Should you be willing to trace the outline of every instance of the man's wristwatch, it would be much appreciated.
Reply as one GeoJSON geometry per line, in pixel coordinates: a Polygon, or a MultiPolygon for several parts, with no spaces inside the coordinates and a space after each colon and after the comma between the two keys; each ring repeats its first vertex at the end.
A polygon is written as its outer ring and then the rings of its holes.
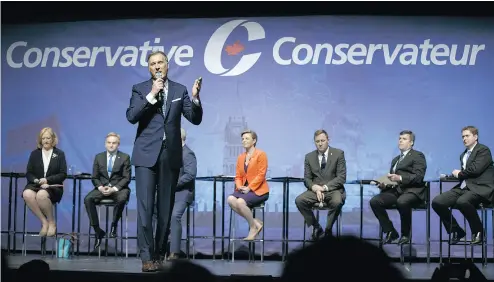
{"type": "Polygon", "coordinates": [[[39,179],[35,179],[34,182],[36,184],[38,184],[40,182],[39,179]]]}

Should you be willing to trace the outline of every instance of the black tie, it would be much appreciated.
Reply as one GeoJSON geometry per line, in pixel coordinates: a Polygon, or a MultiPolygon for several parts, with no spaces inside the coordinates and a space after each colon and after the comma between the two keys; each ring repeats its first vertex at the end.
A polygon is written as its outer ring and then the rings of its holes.
{"type": "Polygon", "coordinates": [[[323,154],[322,157],[321,166],[321,170],[324,170],[326,166],[326,161],[325,154],[323,154]]]}

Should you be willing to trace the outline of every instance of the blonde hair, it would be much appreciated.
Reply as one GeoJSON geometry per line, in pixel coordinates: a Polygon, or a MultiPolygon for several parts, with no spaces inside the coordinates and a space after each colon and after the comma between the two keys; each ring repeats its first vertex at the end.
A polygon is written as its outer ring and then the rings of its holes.
{"type": "Polygon", "coordinates": [[[111,133],[108,133],[105,139],[105,141],[110,137],[116,137],[118,140],[119,145],[120,143],[120,135],[114,132],[109,132],[111,133]]]}
{"type": "Polygon", "coordinates": [[[52,139],[52,146],[55,147],[58,143],[58,138],[55,132],[50,127],[46,127],[42,129],[41,130],[37,138],[37,148],[40,149],[42,148],[42,136],[46,133],[50,134],[50,135],[52,139]]]}

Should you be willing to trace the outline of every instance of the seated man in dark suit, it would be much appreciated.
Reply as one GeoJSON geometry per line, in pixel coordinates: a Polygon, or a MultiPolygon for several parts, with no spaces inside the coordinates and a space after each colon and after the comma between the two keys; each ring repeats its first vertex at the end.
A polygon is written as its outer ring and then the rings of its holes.
{"type": "Polygon", "coordinates": [[[313,206],[319,203],[321,204],[326,203],[328,208],[327,224],[324,232],[326,236],[332,235],[332,227],[341,210],[346,198],[346,194],[344,184],[346,181],[346,162],[343,150],[329,147],[329,138],[326,130],[317,130],[314,134],[314,142],[317,149],[305,155],[304,184],[308,190],[299,195],[295,200],[295,204],[305,220],[308,227],[312,226],[312,239],[315,240],[320,238],[323,234],[323,229],[317,221],[312,211],[313,206]]]}
{"type": "Polygon", "coordinates": [[[399,237],[398,233],[389,218],[386,209],[395,206],[400,214],[401,226],[401,237],[398,244],[406,244],[410,242],[410,232],[412,216],[412,208],[416,207],[425,201],[426,186],[424,180],[427,167],[425,157],[423,153],[413,149],[415,142],[415,134],[411,131],[406,130],[399,133],[399,148],[401,153],[392,160],[390,171],[388,178],[390,181],[397,182],[397,185],[390,187],[385,186],[381,182],[378,186],[381,190],[380,194],[374,196],[370,201],[370,205],[382,228],[384,234],[383,244],[391,243],[399,237]]]}
{"type": "Polygon", "coordinates": [[[440,217],[444,225],[447,232],[452,232],[451,244],[456,244],[466,235],[465,231],[459,226],[455,218],[451,219],[451,212],[449,208],[454,206],[457,207],[469,223],[472,233],[471,244],[481,244],[484,233],[483,227],[477,211],[479,204],[492,204],[494,193],[494,171],[492,155],[490,149],[485,145],[478,143],[478,129],[473,126],[467,126],[462,129],[462,134],[463,142],[466,148],[464,152],[460,156],[461,170],[456,169],[451,173],[461,182],[450,190],[435,197],[432,202],[432,208],[440,217]]]}
{"type": "Polygon", "coordinates": [[[113,238],[117,236],[117,226],[130,195],[130,189],[128,186],[131,180],[131,171],[130,156],[118,150],[120,143],[120,136],[112,132],[107,135],[105,143],[106,151],[96,155],[93,166],[92,182],[95,188],[85,197],[84,202],[91,224],[96,234],[96,238],[94,248],[98,248],[101,243],[101,239],[105,237],[106,233],[99,226],[98,216],[96,206],[102,199],[108,198],[113,200],[117,204],[114,208],[112,225],[111,226],[110,237],[113,238]]]}
{"type": "Polygon", "coordinates": [[[185,144],[186,136],[185,130],[182,127],[181,134],[183,153],[183,165],[180,170],[179,178],[175,194],[175,200],[171,218],[170,245],[170,253],[168,259],[169,260],[177,259],[180,252],[182,233],[182,217],[188,205],[192,203],[194,197],[195,181],[197,173],[197,161],[194,152],[185,144]]]}

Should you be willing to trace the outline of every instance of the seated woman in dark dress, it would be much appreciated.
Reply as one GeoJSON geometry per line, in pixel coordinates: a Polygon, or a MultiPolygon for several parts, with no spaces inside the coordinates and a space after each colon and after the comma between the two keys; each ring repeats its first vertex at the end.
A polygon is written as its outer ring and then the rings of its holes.
{"type": "Polygon", "coordinates": [[[55,236],[56,232],[56,223],[54,219],[53,208],[53,204],[60,202],[63,194],[63,183],[67,176],[67,166],[64,152],[55,147],[58,143],[58,138],[51,128],[46,127],[42,129],[37,139],[37,149],[32,151],[27,165],[26,176],[28,183],[25,188],[22,195],[26,204],[35,215],[40,219],[42,226],[39,236],[55,236]]]}
{"type": "Polygon", "coordinates": [[[242,140],[242,144],[246,152],[241,154],[237,160],[235,182],[236,187],[234,193],[228,197],[227,201],[233,211],[246,219],[249,224],[250,228],[248,236],[243,240],[254,240],[262,229],[263,223],[259,220],[254,218],[250,208],[258,206],[268,200],[269,196],[269,187],[267,183],[266,176],[268,165],[267,154],[263,151],[256,148],[257,140],[257,134],[253,131],[247,130],[241,133],[242,140]]]}

